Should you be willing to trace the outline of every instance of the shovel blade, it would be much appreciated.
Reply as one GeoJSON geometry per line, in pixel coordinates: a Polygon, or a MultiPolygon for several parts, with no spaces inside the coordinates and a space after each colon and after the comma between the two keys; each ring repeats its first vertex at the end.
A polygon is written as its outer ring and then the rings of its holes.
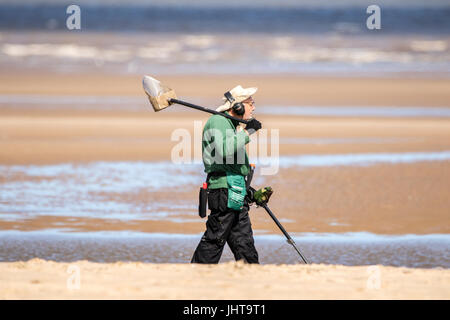
{"type": "Polygon", "coordinates": [[[164,85],[158,80],[152,77],[146,75],[143,79],[143,87],[153,108],[156,112],[164,109],[171,105],[170,99],[176,99],[177,97],[174,90],[164,85]]]}

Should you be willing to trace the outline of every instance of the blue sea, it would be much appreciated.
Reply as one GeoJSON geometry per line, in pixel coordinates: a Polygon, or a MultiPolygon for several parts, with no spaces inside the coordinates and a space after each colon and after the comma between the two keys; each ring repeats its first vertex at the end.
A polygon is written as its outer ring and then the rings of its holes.
{"type": "Polygon", "coordinates": [[[30,0],[4,1],[0,2],[0,68],[8,70],[45,70],[69,73],[94,71],[142,74],[144,70],[153,74],[187,74],[198,73],[215,74],[238,73],[258,74],[275,73],[298,74],[326,74],[385,75],[401,73],[432,74],[447,77],[450,71],[450,3],[446,1],[377,1],[381,11],[381,30],[369,30],[365,24],[369,15],[366,11],[372,1],[295,1],[291,0],[271,1],[234,1],[220,2],[209,0],[185,1],[113,1],[79,1],[81,30],[69,30],[66,25],[68,2],[52,0],[30,0]]]}

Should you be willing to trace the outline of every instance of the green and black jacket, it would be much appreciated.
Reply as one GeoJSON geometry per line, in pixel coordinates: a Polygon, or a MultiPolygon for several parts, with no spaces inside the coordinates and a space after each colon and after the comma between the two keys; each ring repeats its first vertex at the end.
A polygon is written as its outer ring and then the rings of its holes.
{"type": "MultiPolygon", "coordinates": [[[[249,136],[244,130],[235,132],[239,122],[227,118],[220,115],[213,115],[207,121],[203,129],[202,154],[206,173],[217,172],[227,172],[239,174],[245,177],[249,172],[249,162],[247,153],[245,147],[250,140],[249,136]]],[[[210,189],[227,188],[227,180],[226,176],[213,176],[208,180],[210,189]]]]}

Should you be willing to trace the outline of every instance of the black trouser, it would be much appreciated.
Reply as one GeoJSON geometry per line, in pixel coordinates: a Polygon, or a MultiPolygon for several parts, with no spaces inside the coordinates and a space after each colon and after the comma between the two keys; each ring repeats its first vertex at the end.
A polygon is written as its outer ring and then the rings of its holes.
{"type": "Polygon", "coordinates": [[[222,254],[225,243],[227,242],[236,260],[242,260],[248,263],[259,263],[258,258],[258,254],[254,245],[253,233],[248,213],[249,207],[246,203],[241,211],[232,210],[227,207],[228,193],[227,189],[222,188],[209,190],[208,197],[208,206],[211,212],[206,223],[206,230],[202,238],[195,251],[191,263],[210,263],[208,264],[218,263],[222,254]]]}

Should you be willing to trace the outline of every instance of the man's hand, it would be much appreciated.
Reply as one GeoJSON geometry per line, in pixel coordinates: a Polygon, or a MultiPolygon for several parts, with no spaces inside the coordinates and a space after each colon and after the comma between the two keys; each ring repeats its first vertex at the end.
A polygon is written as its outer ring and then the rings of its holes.
{"type": "Polygon", "coordinates": [[[265,187],[258,190],[254,193],[253,197],[257,205],[261,205],[266,204],[269,200],[273,192],[272,188],[269,186],[267,187],[265,187]]]}
{"type": "Polygon", "coordinates": [[[257,131],[262,128],[262,123],[257,120],[253,118],[248,122],[248,123],[245,128],[249,134],[251,134],[257,131]]]}
{"type": "Polygon", "coordinates": [[[255,203],[260,206],[264,204],[267,204],[270,198],[273,193],[273,189],[269,186],[260,189],[258,190],[253,189],[255,188],[250,187],[247,195],[251,203],[255,203]]]}

